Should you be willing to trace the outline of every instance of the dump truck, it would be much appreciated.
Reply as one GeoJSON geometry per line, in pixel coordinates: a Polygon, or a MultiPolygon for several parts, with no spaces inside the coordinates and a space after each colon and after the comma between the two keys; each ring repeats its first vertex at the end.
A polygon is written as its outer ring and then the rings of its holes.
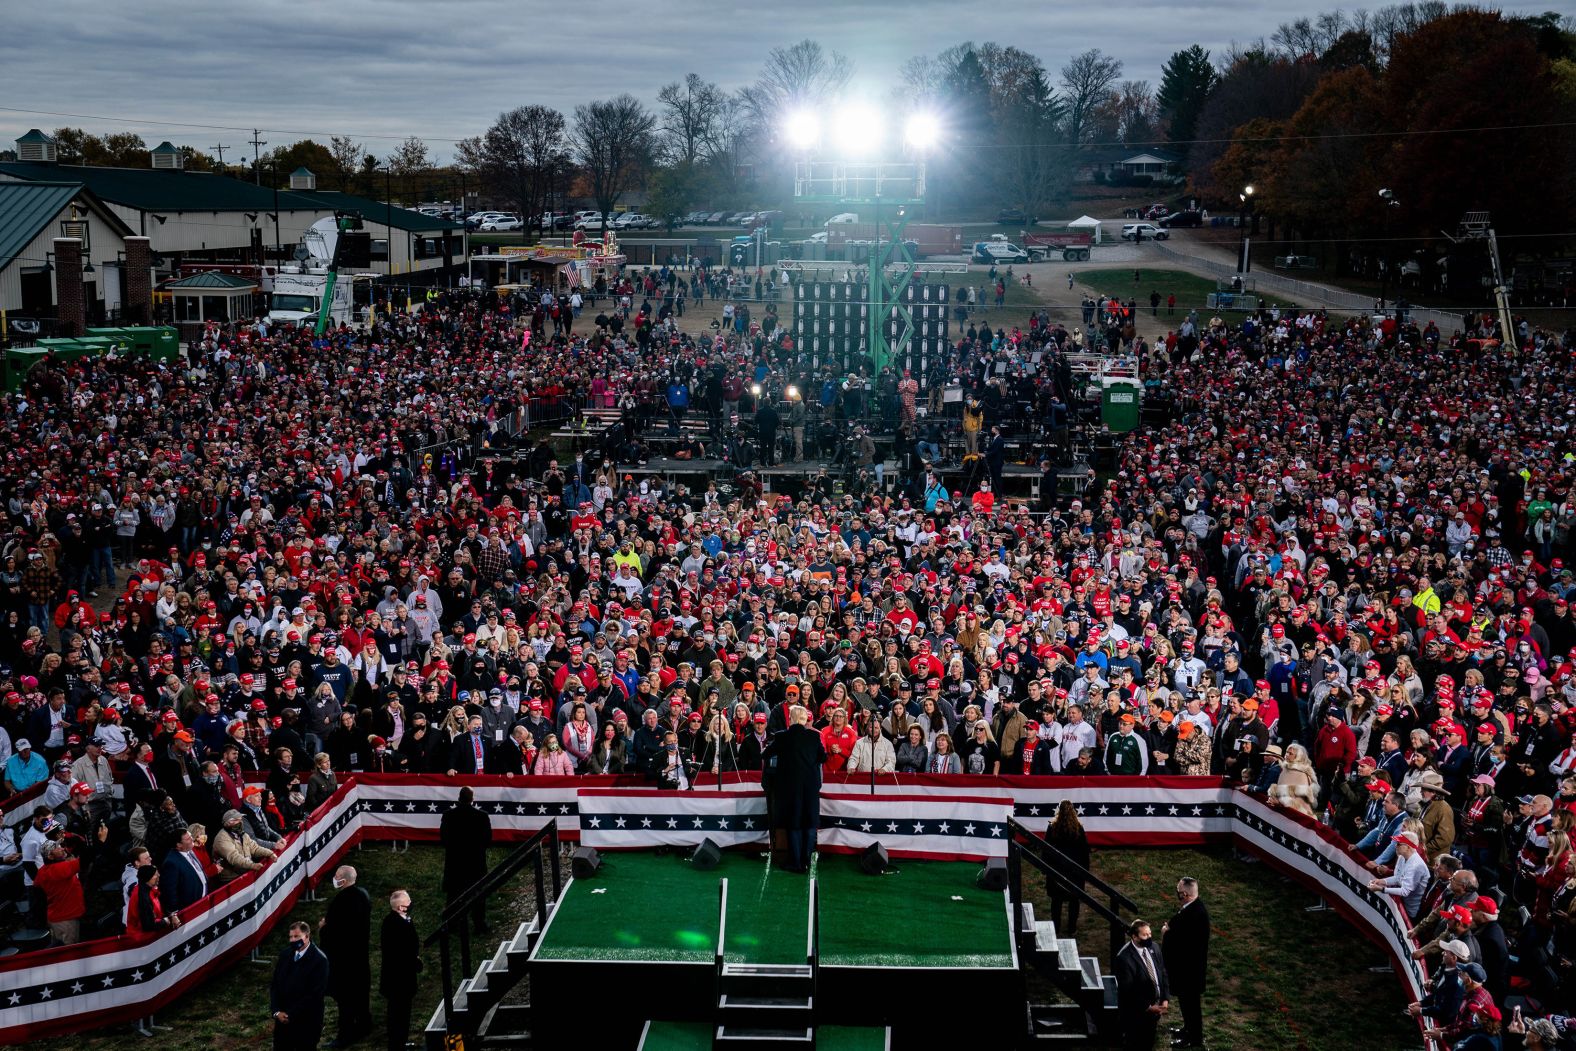
{"type": "Polygon", "coordinates": [[[1092,238],[1090,234],[1065,232],[1061,233],[1038,233],[1028,234],[1023,237],[1023,247],[1029,254],[1032,261],[1043,261],[1059,256],[1062,260],[1072,262],[1084,262],[1090,259],[1092,238]]]}

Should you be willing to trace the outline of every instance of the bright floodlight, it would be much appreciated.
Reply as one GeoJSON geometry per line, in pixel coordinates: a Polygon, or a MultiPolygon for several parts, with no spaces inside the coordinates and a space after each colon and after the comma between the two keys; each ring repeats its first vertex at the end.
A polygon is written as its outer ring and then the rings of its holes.
{"type": "Polygon", "coordinates": [[[905,134],[906,142],[911,146],[922,149],[931,147],[938,141],[940,133],[939,123],[933,114],[920,112],[911,115],[906,123],[905,134]]]}
{"type": "Polygon", "coordinates": [[[800,111],[789,116],[785,128],[787,137],[791,144],[797,148],[808,148],[815,145],[820,136],[820,124],[815,114],[807,111],[800,111]]]}
{"type": "Polygon", "coordinates": [[[878,147],[881,134],[881,124],[879,116],[872,108],[859,104],[853,104],[844,108],[837,116],[833,129],[834,141],[839,150],[850,155],[864,154],[878,147]]]}

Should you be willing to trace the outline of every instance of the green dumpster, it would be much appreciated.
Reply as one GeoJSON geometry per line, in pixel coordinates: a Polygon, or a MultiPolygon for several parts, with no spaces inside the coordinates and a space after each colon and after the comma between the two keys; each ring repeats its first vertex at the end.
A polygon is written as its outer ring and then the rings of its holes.
{"type": "Polygon", "coordinates": [[[6,391],[14,393],[22,388],[27,373],[46,356],[48,350],[34,346],[23,348],[14,348],[7,350],[5,358],[4,385],[6,391]]]}
{"type": "Polygon", "coordinates": [[[176,361],[180,355],[180,346],[178,332],[176,328],[169,326],[158,326],[148,330],[153,333],[151,352],[156,360],[165,361],[176,361]]]}
{"type": "Polygon", "coordinates": [[[165,326],[129,326],[125,327],[96,327],[87,329],[87,336],[108,338],[124,351],[152,357],[157,360],[172,360],[179,355],[178,334],[174,328],[165,326]]]}
{"type": "Polygon", "coordinates": [[[1141,394],[1138,386],[1128,383],[1112,383],[1104,388],[1102,400],[1102,421],[1111,432],[1122,433],[1133,430],[1140,424],[1141,394]]]}

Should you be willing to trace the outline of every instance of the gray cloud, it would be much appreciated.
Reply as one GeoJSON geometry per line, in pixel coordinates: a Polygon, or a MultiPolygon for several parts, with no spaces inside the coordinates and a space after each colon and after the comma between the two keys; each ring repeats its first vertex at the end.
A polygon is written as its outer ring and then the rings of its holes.
{"type": "Polygon", "coordinates": [[[0,111],[0,142],[35,126],[81,125],[95,132],[134,130],[152,144],[164,138],[208,151],[216,141],[238,149],[227,158],[249,157],[248,132],[139,124],[156,121],[265,129],[262,137],[277,146],[307,135],[353,134],[378,154],[406,135],[420,135],[445,160],[453,140],[481,132],[502,109],[540,102],[570,112],[576,104],[626,91],[651,102],[662,84],[693,70],[731,90],[752,82],[769,48],[808,36],[854,59],[858,87],[880,97],[890,86],[904,60],[967,40],[1009,43],[1038,55],[1053,74],[1071,54],[1096,46],[1124,61],[1124,77],[1158,82],[1161,67],[1171,52],[1198,42],[1217,55],[1230,44],[1269,35],[1280,22],[1315,12],[1304,0],[1262,0],[1248,12],[1234,0],[1128,0],[1120,4],[990,4],[932,0],[804,0],[784,5],[749,3],[730,8],[696,0],[568,6],[539,0],[336,0],[332,3],[201,0],[180,7],[148,0],[38,0],[11,14],[0,40],[0,104],[26,109],[132,118],[128,123],[0,111]]]}

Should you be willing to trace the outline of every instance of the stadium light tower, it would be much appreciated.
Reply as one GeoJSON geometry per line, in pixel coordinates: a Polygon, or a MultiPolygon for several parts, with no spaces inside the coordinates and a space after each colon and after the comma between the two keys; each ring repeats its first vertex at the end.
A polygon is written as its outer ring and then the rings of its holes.
{"type": "Polygon", "coordinates": [[[926,154],[944,135],[936,115],[919,110],[894,123],[892,115],[862,101],[852,100],[828,114],[825,123],[818,112],[797,110],[786,119],[783,135],[796,151],[794,195],[801,202],[873,208],[875,232],[868,254],[868,312],[863,342],[874,376],[906,349],[914,331],[912,312],[903,300],[915,274],[915,260],[903,237],[904,228],[925,201],[926,154]],[[888,320],[897,321],[896,335],[889,341],[885,326],[888,320]],[[901,141],[890,129],[901,127],[901,141]]]}

